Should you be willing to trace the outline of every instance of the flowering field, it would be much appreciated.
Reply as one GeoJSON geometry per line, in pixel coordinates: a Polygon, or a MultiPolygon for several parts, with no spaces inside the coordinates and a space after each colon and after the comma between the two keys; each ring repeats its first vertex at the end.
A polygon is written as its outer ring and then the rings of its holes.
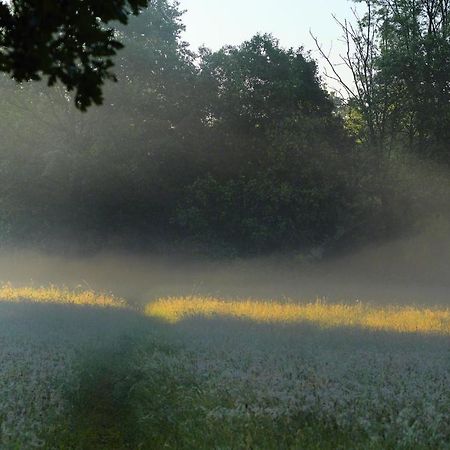
{"type": "Polygon", "coordinates": [[[145,315],[124,306],[124,302],[111,296],[46,288],[19,291],[8,285],[0,290],[0,338],[1,345],[0,392],[1,448],[206,448],[266,448],[443,449],[450,448],[450,340],[449,310],[428,308],[382,308],[366,305],[328,305],[322,302],[307,304],[248,301],[232,302],[204,298],[162,299],[144,307],[145,315]]]}
{"type": "Polygon", "coordinates": [[[67,388],[77,383],[77,362],[81,355],[115,341],[124,332],[134,326],[135,314],[123,310],[123,302],[113,297],[86,291],[75,292],[54,287],[38,288],[15,288],[10,285],[4,285],[0,289],[0,448],[29,448],[45,446],[45,436],[54,432],[58,427],[59,421],[67,415],[68,407],[66,396],[67,388]]]}

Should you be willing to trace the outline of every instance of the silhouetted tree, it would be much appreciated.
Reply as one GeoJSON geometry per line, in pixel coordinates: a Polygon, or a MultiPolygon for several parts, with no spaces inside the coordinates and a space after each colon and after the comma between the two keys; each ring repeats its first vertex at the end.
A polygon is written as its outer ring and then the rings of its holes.
{"type": "Polygon", "coordinates": [[[130,14],[136,15],[149,4],[149,0],[112,0],[108,1],[86,0],[14,0],[10,2],[0,1],[0,71],[7,72],[17,81],[39,80],[45,78],[50,86],[59,81],[69,90],[75,90],[75,104],[79,109],[84,110],[93,103],[102,104],[102,85],[106,79],[115,80],[115,76],[111,69],[113,65],[112,58],[122,46],[116,37],[114,29],[110,26],[111,22],[127,23],[130,14]]]}

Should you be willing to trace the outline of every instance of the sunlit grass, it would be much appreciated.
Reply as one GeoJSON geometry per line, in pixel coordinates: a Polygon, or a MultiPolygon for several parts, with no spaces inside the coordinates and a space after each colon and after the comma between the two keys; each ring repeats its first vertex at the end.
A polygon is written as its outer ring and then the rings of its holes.
{"type": "Polygon", "coordinates": [[[330,304],[320,301],[305,304],[247,300],[243,301],[225,301],[212,298],[186,297],[161,299],[146,306],[145,313],[149,316],[160,318],[172,323],[178,322],[188,317],[199,316],[207,317],[218,316],[225,316],[250,320],[263,323],[277,322],[282,323],[311,322],[326,327],[352,326],[367,329],[401,332],[436,333],[450,335],[450,309],[433,309],[408,306],[404,307],[377,307],[358,303],[353,305],[339,304],[330,304]]]}
{"type": "MultiPolygon", "coordinates": [[[[450,309],[424,308],[412,306],[394,306],[380,307],[361,303],[353,304],[329,304],[325,302],[303,303],[249,300],[229,301],[205,297],[176,297],[157,300],[148,304],[145,309],[146,316],[161,318],[168,322],[175,323],[189,317],[200,316],[206,317],[225,316],[255,321],[261,323],[289,323],[310,322],[325,327],[336,327],[343,326],[385,331],[431,333],[450,335],[450,309]]],[[[73,290],[52,285],[44,287],[15,287],[10,284],[0,285],[0,301],[13,302],[26,302],[121,308],[127,307],[126,301],[110,294],[98,293],[92,290],[73,290]]]]}
{"type": "Polygon", "coordinates": [[[9,302],[21,302],[25,301],[37,303],[67,304],[83,306],[109,307],[120,308],[126,307],[125,301],[110,294],[98,293],[92,290],[70,290],[67,288],[62,288],[52,285],[45,287],[15,287],[10,284],[5,284],[0,287],[0,301],[9,302]]]}

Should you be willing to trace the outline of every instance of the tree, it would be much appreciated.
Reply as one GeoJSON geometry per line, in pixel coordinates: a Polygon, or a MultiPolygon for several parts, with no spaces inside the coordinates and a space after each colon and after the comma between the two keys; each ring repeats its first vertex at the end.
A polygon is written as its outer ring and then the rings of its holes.
{"type": "Polygon", "coordinates": [[[339,63],[335,64],[325,52],[316,37],[312,36],[321,55],[325,60],[331,70],[331,74],[326,73],[327,77],[338,83],[344,92],[348,110],[356,109],[364,123],[364,142],[370,150],[375,163],[379,167],[386,154],[389,126],[394,120],[396,109],[391,107],[395,102],[391,97],[395,90],[390,88],[390,84],[385,82],[378,66],[380,53],[384,43],[381,38],[380,25],[375,8],[374,0],[362,0],[366,7],[366,12],[362,18],[353,9],[355,24],[347,20],[341,21],[335,16],[335,20],[341,29],[342,33],[342,40],[345,46],[345,52],[339,56],[339,63]],[[345,81],[340,72],[340,65],[345,66],[351,74],[351,82],[345,81]]]}
{"type": "Polygon", "coordinates": [[[258,35],[238,46],[227,46],[216,52],[203,50],[200,67],[200,80],[205,106],[205,121],[212,132],[213,139],[222,145],[215,145],[210,155],[218,158],[218,166],[231,171],[243,169],[242,160],[246,159],[248,163],[245,168],[251,165],[255,166],[264,153],[268,143],[266,134],[272,129],[281,126],[285,120],[293,114],[301,112],[306,115],[326,116],[331,113],[333,106],[325,91],[321,88],[316,63],[304,54],[303,48],[295,49],[283,49],[276,38],[268,34],[258,35]],[[222,139],[215,138],[220,134],[222,139]],[[228,162],[223,164],[224,157],[228,162]]]}
{"type": "Polygon", "coordinates": [[[450,71],[450,2],[446,0],[354,0],[365,5],[365,12],[361,17],[355,13],[355,24],[337,20],[341,27],[347,50],[340,60],[353,74],[353,84],[346,83],[340,73],[339,64],[333,64],[316,39],[316,44],[332,71],[331,78],[340,83],[347,95],[348,106],[357,108],[365,124],[364,141],[380,161],[391,156],[393,152],[413,152],[418,156],[450,162],[449,145],[450,137],[448,123],[450,119],[450,85],[448,75],[450,71]]]}
{"type": "Polygon", "coordinates": [[[448,124],[450,120],[450,85],[449,81],[450,65],[450,2],[446,0],[376,0],[376,15],[381,24],[380,34],[385,44],[381,50],[378,67],[380,71],[388,81],[399,93],[398,101],[400,105],[401,119],[398,130],[404,137],[404,147],[409,149],[421,157],[450,163],[450,136],[448,124]]]}
{"type": "Polygon", "coordinates": [[[0,227],[2,219],[12,225],[12,232],[19,238],[45,239],[64,230],[69,233],[91,233],[98,242],[126,229],[135,234],[154,236],[162,229],[168,230],[169,210],[174,203],[173,197],[180,190],[195,162],[190,153],[197,149],[194,138],[201,124],[197,107],[196,74],[193,57],[180,37],[183,25],[179,20],[180,12],[174,3],[163,0],[154,1],[138,17],[131,17],[128,25],[117,27],[118,38],[125,45],[115,61],[115,70],[121,83],[108,83],[104,88],[105,100],[103,108],[91,108],[82,115],[72,106],[70,97],[61,84],[48,89],[43,82],[15,83],[4,74],[0,74],[0,132],[3,137],[0,143],[0,172],[2,179],[0,190],[0,227]]]}
{"type": "Polygon", "coordinates": [[[206,87],[205,134],[203,153],[209,160],[204,166],[204,170],[187,189],[179,204],[176,221],[194,240],[225,248],[229,252],[265,252],[274,250],[301,249],[305,252],[318,247],[325,247],[346,231],[353,201],[351,188],[358,178],[349,179],[355,164],[353,143],[344,130],[341,120],[334,112],[333,103],[321,84],[316,65],[301,49],[283,49],[272,35],[258,35],[238,46],[228,46],[214,53],[203,50],[200,68],[200,81],[206,87]]]}
{"type": "Polygon", "coordinates": [[[210,113],[214,120],[225,121],[249,129],[259,128],[263,130],[269,126],[277,123],[292,112],[301,109],[306,113],[314,113],[325,114],[331,111],[332,106],[319,84],[316,63],[304,55],[303,48],[286,50],[280,47],[279,41],[269,34],[258,34],[238,47],[228,46],[214,53],[204,53],[201,67],[203,75],[213,80],[218,97],[215,109],[211,109],[210,113]]]}
{"type": "Polygon", "coordinates": [[[117,21],[122,24],[127,24],[130,14],[136,15],[149,4],[149,0],[112,0],[108,1],[86,0],[13,0],[9,2],[0,0],[0,70],[9,74],[18,82],[45,79],[50,87],[59,81],[70,91],[75,90],[75,105],[83,111],[93,103],[102,104],[102,86],[105,80],[117,80],[112,70],[113,64],[112,58],[123,45],[116,38],[115,30],[108,24],[117,21]]]}

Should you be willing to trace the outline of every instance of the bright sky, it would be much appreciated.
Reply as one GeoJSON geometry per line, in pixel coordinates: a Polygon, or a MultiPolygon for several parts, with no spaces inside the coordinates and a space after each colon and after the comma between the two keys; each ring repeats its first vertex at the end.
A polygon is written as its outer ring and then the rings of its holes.
{"type": "Polygon", "coordinates": [[[179,0],[181,8],[185,10],[184,22],[187,28],[184,38],[195,48],[203,44],[215,50],[226,44],[238,44],[249,38],[258,32],[269,32],[279,39],[283,47],[295,47],[304,46],[305,50],[311,50],[314,58],[319,58],[309,31],[318,36],[320,41],[328,52],[330,48],[335,60],[343,48],[339,41],[340,31],[332,16],[334,13],[339,19],[352,18],[351,9],[356,5],[350,0],[179,0]]]}

